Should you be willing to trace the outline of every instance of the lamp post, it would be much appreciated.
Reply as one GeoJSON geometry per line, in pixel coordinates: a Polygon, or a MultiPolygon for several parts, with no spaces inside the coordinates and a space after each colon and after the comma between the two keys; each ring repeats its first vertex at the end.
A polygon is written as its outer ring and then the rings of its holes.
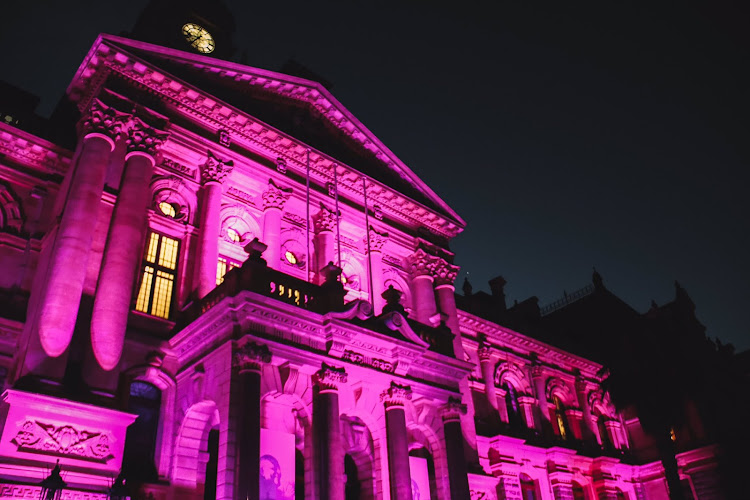
{"type": "Polygon", "coordinates": [[[131,496],[130,495],[128,486],[126,484],[126,480],[124,476],[121,472],[117,477],[108,492],[108,496],[109,500],[130,500],[131,496]]]}
{"type": "Polygon", "coordinates": [[[62,478],[60,472],[61,474],[60,464],[59,466],[59,459],[48,477],[43,480],[40,484],[41,485],[40,500],[59,500],[63,490],[67,485],[62,478]]]}

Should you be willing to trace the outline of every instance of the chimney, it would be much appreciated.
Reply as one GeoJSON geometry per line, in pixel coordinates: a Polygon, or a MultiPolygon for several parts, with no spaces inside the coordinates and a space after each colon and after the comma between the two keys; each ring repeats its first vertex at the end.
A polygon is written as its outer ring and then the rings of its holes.
{"type": "Polygon", "coordinates": [[[507,282],[501,275],[492,279],[488,282],[490,287],[492,296],[495,302],[499,306],[500,311],[506,311],[506,299],[504,291],[504,287],[507,282]]]}

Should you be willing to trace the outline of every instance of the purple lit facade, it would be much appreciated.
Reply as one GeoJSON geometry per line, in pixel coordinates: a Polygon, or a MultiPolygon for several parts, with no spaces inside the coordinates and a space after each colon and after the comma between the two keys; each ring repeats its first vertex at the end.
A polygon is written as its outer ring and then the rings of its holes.
{"type": "MultiPolygon", "coordinates": [[[[308,80],[117,37],[101,35],[83,61],[66,92],[80,114],[75,150],[56,145],[6,123],[0,126],[0,287],[21,298],[17,311],[0,319],[0,363],[7,374],[0,417],[0,499],[37,498],[40,482],[59,459],[67,486],[63,499],[101,499],[122,468],[131,473],[134,497],[160,500],[257,498],[262,490],[270,498],[405,500],[419,493],[420,499],[574,500],[655,500],[669,498],[659,459],[644,463],[627,459],[633,452],[652,446],[634,414],[618,413],[601,387],[601,365],[457,308],[454,282],[459,270],[447,245],[466,223],[322,86],[308,80]],[[297,115],[312,117],[317,132],[291,133],[297,115]]],[[[708,444],[678,454],[679,475],[694,498],[720,498],[702,494],[715,479],[716,449],[708,444]]]]}

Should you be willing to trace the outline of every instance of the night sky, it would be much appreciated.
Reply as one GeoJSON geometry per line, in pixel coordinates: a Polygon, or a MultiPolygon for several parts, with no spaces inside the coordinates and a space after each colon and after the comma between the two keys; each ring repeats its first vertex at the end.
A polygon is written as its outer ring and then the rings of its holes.
{"type": "MultiPolygon", "coordinates": [[[[279,2],[227,1],[236,16],[236,43],[253,66],[276,70],[291,56],[335,84],[332,93],[467,221],[467,229],[452,245],[462,270],[458,288],[467,272],[476,292],[493,276],[504,275],[509,303],[535,294],[543,305],[590,283],[593,265],[603,276],[607,287],[639,311],[647,310],[653,298],[659,305],[673,299],[675,278],[688,290],[710,335],[743,349],[750,348],[750,225],[748,132],[750,40],[746,27],[747,14],[728,3],[712,1],[700,7],[670,1],[670,6],[650,2],[639,8],[615,2],[539,2],[333,1],[291,1],[279,2]]],[[[0,78],[41,96],[40,114],[49,115],[99,31],[116,34],[131,28],[146,0],[122,2],[82,1],[5,2],[1,34],[0,78]]]]}

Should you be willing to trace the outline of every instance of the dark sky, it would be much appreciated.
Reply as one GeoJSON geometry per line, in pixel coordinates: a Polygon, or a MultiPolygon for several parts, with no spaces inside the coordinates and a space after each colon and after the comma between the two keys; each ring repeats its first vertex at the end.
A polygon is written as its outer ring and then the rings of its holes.
{"type": "MultiPolygon", "coordinates": [[[[469,222],[466,231],[452,244],[458,261],[476,289],[487,289],[486,280],[500,274],[506,278],[509,301],[536,295],[544,305],[589,283],[595,265],[609,288],[637,309],[645,312],[652,298],[661,304],[674,298],[673,280],[678,279],[691,295],[709,334],[747,350],[750,346],[750,243],[748,184],[749,41],[746,28],[747,13],[724,1],[705,2],[700,8],[683,2],[647,3],[641,8],[617,2],[488,2],[288,0],[283,2],[227,1],[236,15],[237,43],[253,66],[277,70],[290,55],[334,83],[333,94],[469,222]]],[[[0,78],[42,96],[41,113],[48,115],[99,32],[118,33],[131,27],[145,0],[123,2],[79,1],[14,2],[4,5],[0,78]]]]}

